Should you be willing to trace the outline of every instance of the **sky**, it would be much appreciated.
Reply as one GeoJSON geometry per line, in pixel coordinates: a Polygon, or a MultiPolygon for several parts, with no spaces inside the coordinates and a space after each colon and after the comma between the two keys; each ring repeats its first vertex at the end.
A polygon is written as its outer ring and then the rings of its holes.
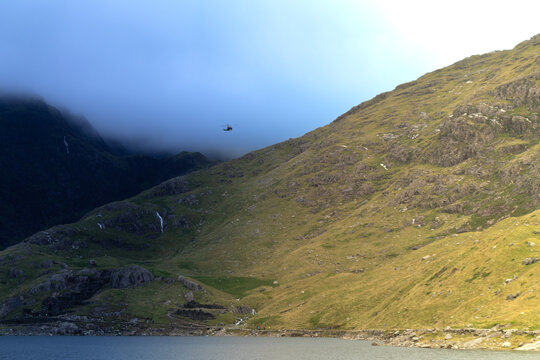
{"type": "Polygon", "coordinates": [[[182,150],[199,151],[211,156],[226,159],[303,134],[330,122],[350,108],[398,85],[471,55],[510,48],[540,32],[538,21],[540,1],[488,1],[438,1],[266,0],[170,0],[139,1],[135,0],[0,0],[0,90],[36,94],[54,105],[84,116],[104,136],[117,138],[146,150],[178,152],[182,150]],[[227,123],[234,128],[229,133],[221,130],[227,123]]]}

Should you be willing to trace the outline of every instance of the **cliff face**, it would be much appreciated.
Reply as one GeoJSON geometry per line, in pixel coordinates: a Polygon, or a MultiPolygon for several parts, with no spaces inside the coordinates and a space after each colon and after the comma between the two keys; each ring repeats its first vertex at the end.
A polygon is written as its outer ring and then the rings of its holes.
{"type": "Polygon", "coordinates": [[[11,245],[36,232],[54,225],[78,220],[84,213],[102,204],[131,196],[168,178],[184,174],[193,170],[206,167],[212,163],[200,154],[184,153],[175,158],[157,159],[146,156],[120,156],[113,151],[86,120],[75,118],[65,114],[37,99],[6,97],[0,99],[0,201],[0,248],[11,245]]]}
{"type": "Polygon", "coordinates": [[[247,154],[241,158],[162,183],[132,198],[95,209],[74,224],[55,227],[27,238],[23,243],[3,251],[0,276],[4,319],[43,317],[45,298],[59,298],[67,291],[76,291],[76,284],[65,290],[38,291],[33,288],[63,272],[87,271],[91,259],[99,272],[114,271],[135,264],[149,271],[155,279],[139,286],[116,289],[105,279],[96,293],[63,309],[94,320],[128,325],[130,319],[152,319],[145,327],[172,326],[197,323],[272,328],[332,329],[466,327],[487,328],[499,323],[532,330],[539,326],[537,289],[540,223],[538,219],[540,164],[539,150],[540,36],[536,36],[510,50],[474,56],[400,86],[355,107],[328,125],[300,137],[247,154]],[[47,272],[39,266],[44,260],[54,262],[47,272]]]}

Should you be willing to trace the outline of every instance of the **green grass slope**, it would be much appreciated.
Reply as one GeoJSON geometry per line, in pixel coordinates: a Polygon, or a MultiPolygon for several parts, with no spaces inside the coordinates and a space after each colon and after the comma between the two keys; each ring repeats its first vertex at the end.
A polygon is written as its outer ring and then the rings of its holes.
{"type": "Polygon", "coordinates": [[[180,324],[233,324],[243,319],[237,326],[276,328],[341,329],[490,326],[507,323],[519,328],[540,329],[537,291],[538,263],[525,265],[522,260],[540,257],[540,216],[539,209],[540,149],[540,35],[509,50],[473,56],[362,103],[328,125],[300,137],[247,154],[241,158],[168,181],[133,198],[95,209],[77,223],[52,228],[0,253],[0,316],[5,320],[44,316],[44,305],[73,288],[37,291],[35,287],[55,274],[85,270],[94,259],[101,274],[135,264],[149,270],[156,280],[144,285],[116,288],[106,281],[96,293],[66,307],[64,312],[102,319],[113,325],[136,318],[149,320],[149,326],[180,324]],[[198,320],[196,310],[213,316],[198,320]],[[45,260],[54,260],[52,267],[42,268],[45,260]]]}

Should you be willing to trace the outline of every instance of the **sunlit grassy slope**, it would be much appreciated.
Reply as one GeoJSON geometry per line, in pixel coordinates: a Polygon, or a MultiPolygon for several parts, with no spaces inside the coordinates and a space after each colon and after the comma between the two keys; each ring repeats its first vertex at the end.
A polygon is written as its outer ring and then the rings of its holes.
{"type": "MultiPolygon", "coordinates": [[[[248,154],[241,158],[200,171],[149,190],[129,200],[94,210],[75,224],[50,230],[55,241],[41,246],[30,240],[1,252],[0,292],[5,299],[21,294],[51,275],[35,265],[44,259],[56,259],[75,269],[85,268],[88,259],[95,259],[99,269],[115,268],[130,264],[142,265],[158,277],[171,278],[182,275],[201,283],[208,291],[195,293],[195,301],[220,304],[229,309],[243,303],[257,310],[246,324],[271,328],[385,328],[463,326],[487,327],[508,323],[521,328],[540,329],[540,300],[538,296],[539,262],[524,266],[523,259],[540,257],[540,189],[539,122],[540,36],[536,36],[510,50],[474,56],[433,72],[357,106],[328,125],[301,136],[248,154]],[[9,278],[11,267],[25,271],[22,278],[9,278]],[[156,212],[165,220],[163,233],[156,212]],[[508,295],[520,293],[514,300],[507,300],[508,295]]],[[[104,289],[89,302],[73,309],[77,313],[91,315],[96,306],[123,312],[122,318],[152,318],[158,324],[188,321],[169,314],[183,304],[187,289],[180,284],[155,281],[148,285],[131,289],[104,289]]],[[[233,323],[239,315],[224,311],[208,324],[233,323]]],[[[49,294],[38,294],[32,308],[38,312],[41,299],[49,294]]]]}

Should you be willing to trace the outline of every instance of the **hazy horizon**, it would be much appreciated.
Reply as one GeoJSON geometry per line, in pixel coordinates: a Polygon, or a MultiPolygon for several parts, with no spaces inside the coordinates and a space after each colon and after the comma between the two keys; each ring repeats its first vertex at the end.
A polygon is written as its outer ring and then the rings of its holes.
{"type": "Polygon", "coordinates": [[[215,158],[227,159],[303,134],[328,123],[352,107],[396,86],[471,55],[508,48],[535,35],[535,17],[539,5],[533,2],[520,1],[503,13],[497,10],[499,2],[458,2],[433,4],[427,1],[413,1],[405,4],[395,1],[343,1],[338,4],[322,1],[280,1],[274,2],[252,1],[181,2],[163,1],[148,3],[140,1],[81,1],[53,0],[46,2],[24,0],[0,5],[0,86],[1,90],[33,93],[51,104],[84,116],[103,136],[116,138],[134,146],[152,151],[200,151],[215,158]],[[457,26],[459,17],[471,18],[469,26],[457,26]],[[224,124],[230,124],[234,131],[222,132],[224,124]]]}

